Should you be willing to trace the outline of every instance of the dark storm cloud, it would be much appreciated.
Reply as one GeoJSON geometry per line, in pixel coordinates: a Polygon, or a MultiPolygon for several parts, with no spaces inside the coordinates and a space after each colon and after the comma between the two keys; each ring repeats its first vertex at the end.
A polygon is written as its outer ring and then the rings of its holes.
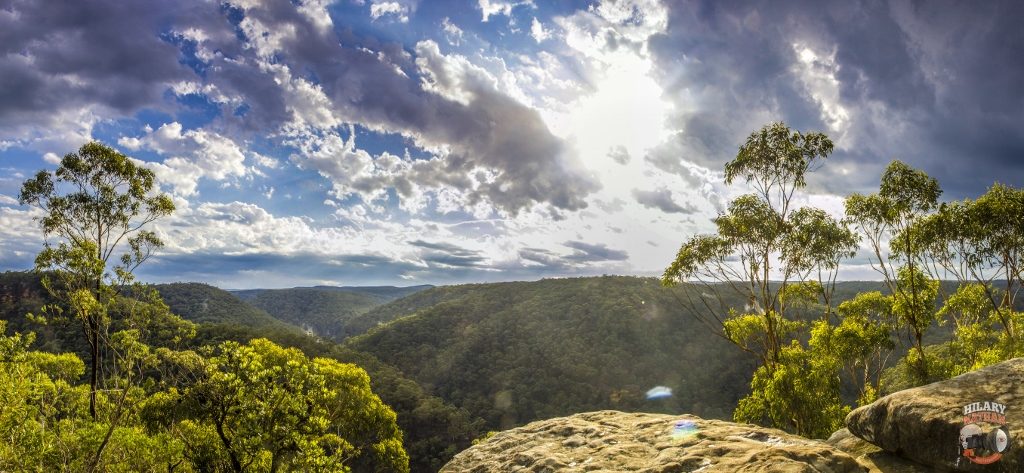
{"type": "Polygon", "coordinates": [[[697,211],[696,207],[689,203],[685,206],[681,206],[672,199],[672,194],[670,190],[666,188],[660,188],[653,190],[645,190],[635,189],[631,192],[637,202],[646,207],[659,209],[668,213],[674,213],[691,214],[697,211]]]}
{"type": "Polygon", "coordinates": [[[410,241],[409,244],[424,249],[420,254],[420,258],[429,265],[441,265],[451,267],[473,267],[484,266],[486,260],[479,252],[448,243],[432,243],[419,240],[414,241],[410,241]]]}
{"type": "Polygon", "coordinates": [[[536,203],[546,203],[560,209],[573,210],[586,207],[585,197],[600,186],[586,173],[570,148],[549,131],[539,114],[496,89],[493,83],[472,70],[459,68],[431,42],[404,46],[354,34],[346,23],[369,19],[338,18],[335,26],[326,23],[323,12],[286,0],[266,0],[246,7],[202,2],[37,2],[0,0],[0,126],[11,123],[45,125],[56,110],[78,110],[89,105],[104,105],[122,116],[142,107],[171,107],[163,98],[171,84],[190,81],[215,88],[208,98],[219,102],[222,116],[211,127],[238,140],[278,134],[283,126],[311,111],[296,103],[295,79],[307,80],[320,89],[330,101],[326,108],[343,121],[358,123],[375,130],[406,135],[424,147],[445,147],[450,154],[428,166],[417,166],[404,177],[424,187],[452,186],[464,191],[470,205],[484,200],[512,213],[536,203]],[[423,89],[421,67],[435,78],[453,80],[466,100],[460,101],[423,89]],[[465,174],[476,167],[491,169],[499,175],[496,181],[473,186],[465,174]],[[240,102],[248,111],[235,114],[240,102]]]}
{"type": "Polygon", "coordinates": [[[566,266],[564,262],[557,254],[542,248],[522,248],[518,253],[520,258],[524,260],[539,264],[545,267],[554,268],[561,268],[566,266]]]}
{"type": "MultiPolygon", "coordinates": [[[[881,168],[896,157],[937,176],[950,198],[979,194],[990,182],[1012,180],[1024,172],[1024,93],[1020,93],[1024,74],[1024,30],[1017,24],[1024,13],[1024,3],[1007,1],[975,3],[929,2],[707,2],[670,2],[670,21],[667,33],[651,41],[666,94],[682,102],[685,90],[699,90],[698,100],[673,119],[675,127],[684,131],[662,149],[664,154],[677,156],[718,169],[733,156],[746,135],[770,120],[783,120],[795,128],[828,131],[816,102],[800,81],[795,45],[808,47],[821,55],[834,56],[840,101],[850,114],[849,122],[831,136],[844,139],[816,183],[838,193],[875,188],[881,168]]],[[[671,161],[662,159],[662,168],[671,168],[671,161]]]]}
{"type": "Polygon", "coordinates": [[[625,251],[612,249],[602,243],[593,244],[580,241],[568,241],[562,244],[576,251],[572,254],[564,257],[564,259],[577,263],[616,261],[622,261],[628,259],[628,253],[625,251]]]}
{"type": "MultiPolygon", "coordinates": [[[[476,72],[458,68],[432,43],[419,43],[414,52],[420,63],[413,62],[413,54],[394,44],[380,44],[361,38],[347,38],[360,43],[359,48],[342,46],[335,31],[321,31],[287,0],[269,1],[240,13],[255,24],[255,34],[294,30],[296,34],[282,38],[280,49],[274,52],[274,64],[285,65],[301,77],[313,77],[330,100],[334,113],[345,120],[360,123],[370,128],[412,136],[421,146],[448,146],[451,152],[445,159],[414,167],[409,177],[422,187],[455,186],[468,193],[470,205],[484,199],[512,213],[537,202],[546,202],[558,208],[572,210],[585,207],[584,197],[598,187],[597,181],[583,172],[580,164],[562,140],[552,135],[538,113],[494,88],[493,84],[476,72]],[[422,89],[420,67],[442,88],[457,84],[458,92],[469,99],[463,103],[422,89]],[[477,166],[498,171],[498,180],[472,189],[465,173],[477,166]],[[367,50],[377,44],[378,50],[367,50]]],[[[227,62],[224,75],[219,67],[211,67],[210,80],[226,91],[257,99],[249,113],[269,126],[280,125],[293,118],[283,105],[285,90],[255,76],[267,76],[256,68],[264,60],[247,51],[227,62]]],[[[221,40],[233,41],[228,36],[218,35],[221,40]]],[[[341,37],[352,36],[348,30],[341,37]]]]}
{"type": "Polygon", "coordinates": [[[540,273],[547,271],[552,271],[556,273],[577,273],[586,272],[586,268],[593,263],[607,263],[628,260],[628,252],[608,248],[604,243],[592,244],[579,241],[566,241],[563,245],[573,250],[570,255],[560,255],[547,249],[532,247],[521,248],[518,253],[520,259],[536,264],[535,268],[540,273]]]}
{"type": "Polygon", "coordinates": [[[179,63],[178,49],[159,38],[162,24],[170,19],[170,15],[160,9],[160,5],[143,2],[94,1],[65,1],[37,2],[18,0],[0,0],[0,126],[44,121],[57,112],[89,104],[100,104],[123,113],[159,101],[166,83],[187,78],[194,74],[179,63]]]}

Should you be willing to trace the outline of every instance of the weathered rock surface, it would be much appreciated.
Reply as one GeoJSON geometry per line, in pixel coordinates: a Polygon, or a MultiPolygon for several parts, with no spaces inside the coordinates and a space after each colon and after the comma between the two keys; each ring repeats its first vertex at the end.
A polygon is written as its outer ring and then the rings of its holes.
{"type": "Polygon", "coordinates": [[[489,439],[458,454],[442,469],[441,473],[530,472],[643,472],[649,473],[704,472],[804,472],[829,473],[863,472],[868,470],[851,456],[825,443],[788,434],[778,430],[714,420],[706,420],[693,416],[599,411],[540,421],[499,433],[489,439]],[[678,421],[689,421],[682,430],[677,425],[678,421]]]}
{"type": "Polygon", "coordinates": [[[851,434],[848,429],[844,428],[834,433],[826,442],[836,448],[853,456],[872,473],[927,473],[933,471],[932,467],[913,462],[886,451],[851,434]]]}
{"type": "Polygon", "coordinates": [[[1017,358],[943,381],[894,393],[853,411],[847,416],[846,423],[851,433],[885,450],[930,466],[935,470],[983,471],[990,472],[1024,472],[1024,371],[1024,358],[1017,358]],[[963,426],[963,406],[973,402],[995,402],[1006,406],[1006,422],[1010,432],[1010,447],[999,461],[988,465],[975,464],[961,457],[959,442],[960,430],[963,426]]]}

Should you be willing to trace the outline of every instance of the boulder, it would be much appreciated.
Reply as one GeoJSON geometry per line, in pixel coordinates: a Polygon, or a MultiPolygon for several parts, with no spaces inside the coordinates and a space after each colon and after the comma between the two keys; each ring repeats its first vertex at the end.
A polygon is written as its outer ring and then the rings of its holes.
{"type": "Polygon", "coordinates": [[[460,453],[441,469],[441,473],[530,472],[630,472],[663,473],[700,471],[705,472],[805,472],[832,473],[863,472],[868,470],[851,456],[825,443],[792,435],[779,430],[715,420],[705,420],[694,416],[599,411],[539,421],[496,434],[487,440],[460,453]]]}
{"type": "MultiPolygon", "coordinates": [[[[929,466],[934,470],[1005,472],[1024,472],[1024,404],[1024,358],[1018,358],[980,369],[948,380],[894,393],[853,411],[846,418],[846,426],[852,434],[887,451],[929,466]],[[1005,406],[1005,424],[1009,433],[1009,447],[996,462],[986,465],[973,463],[961,454],[961,430],[964,426],[964,407],[969,405],[983,410],[990,406],[998,411],[1000,406],[1005,406]]],[[[998,421],[979,423],[982,431],[989,432],[997,426],[998,421]]]]}

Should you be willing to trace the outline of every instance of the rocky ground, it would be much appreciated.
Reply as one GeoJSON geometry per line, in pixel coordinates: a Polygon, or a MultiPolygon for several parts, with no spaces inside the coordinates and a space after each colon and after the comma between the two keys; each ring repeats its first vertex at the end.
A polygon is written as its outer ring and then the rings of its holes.
{"type": "MultiPolygon", "coordinates": [[[[1024,357],[995,365],[953,379],[892,394],[852,412],[846,419],[847,426],[825,442],[807,439],[773,429],[700,418],[693,416],[599,411],[540,421],[496,434],[489,439],[457,455],[440,471],[444,473],[531,472],[625,472],[667,473],[684,472],[864,472],[909,473],[940,471],[1024,472],[1024,449],[1017,445],[1024,440],[1024,357]],[[987,465],[975,464],[961,455],[960,431],[964,424],[963,405],[988,402],[1004,406],[1010,446],[996,462],[987,465]]],[[[989,430],[992,425],[978,424],[989,430]]]]}
{"type": "Polygon", "coordinates": [[[821,442],[806,439],[777,430],[688,416],[601,411],[536,422],[497,434],[488,440],[459,454],[440,471],[445,473],[522,472],[636,472],[657,473],[684,472],[747,472],[764,471],[769,464],[772,471],[839,473],[864,471],[863,467],[850,455],[821,442]]]}

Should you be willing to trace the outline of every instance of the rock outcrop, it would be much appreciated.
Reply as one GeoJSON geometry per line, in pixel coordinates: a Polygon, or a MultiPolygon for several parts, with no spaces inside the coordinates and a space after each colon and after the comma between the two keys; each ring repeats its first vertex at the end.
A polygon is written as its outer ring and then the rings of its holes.
{"type": "Polygon", "coordinates": [[[1024,369],[1024,358],[1018,358],[984,368],[947,380],[895,393],[855,410],[849,414],[846,420],[847,427],[852,434],[882,449],[930,466],[935,470],[1022,472],[1024,468],[1024,369]],[[1002,409],[1009,437],[1009,448],[993,463],[985,465],[973,463],[961,454],[961,430],[964,426],[964,405],[983,410],[990,407],[994,412],[981,412],[982,418],[993,422],[980,422],[981,432],[991,432],[999,423],[999,410],[1002,409]]]}
{"type": "Polygon", "coordinates": [[[806,439],[773,429],[714,420],[706,420],[693,416],[597,411],[535,422],[496,434],[489,439],[458,454],[442,469],[441,473],[530,472],[635,472],[660,473],[683,472],[805,472],[832,473],[863,472],[868,470],[851,456],[823,442],[806,439]]]}

